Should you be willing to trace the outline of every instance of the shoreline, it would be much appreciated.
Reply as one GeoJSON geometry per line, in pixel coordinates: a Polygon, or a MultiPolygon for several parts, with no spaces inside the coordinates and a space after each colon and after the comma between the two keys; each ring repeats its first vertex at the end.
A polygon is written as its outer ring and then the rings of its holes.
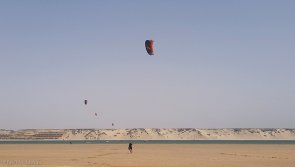
{"type": "Polygon", "coordinates": [[[250,145],[248,144],[265,145],[295,145],[295,140],[0,140],[0,145],[4,145],[15,144],[19,145],[22,144],[28,144],[26,145],[33,144],[60,144],[58,145],[67,144],[91,144],[95,145],[96,144],[100,145],[105,144],[126,144],[130,143],[139,144],[155,144],[162,145],[160,144],[166,145],[171,144],[186,145],[190,144],[195,145],[202,145],[206,144],[213,145],[219,144],[224,145],[229,144],[227,145],[237,144],[246,145],[244,144],[250,145]]]}

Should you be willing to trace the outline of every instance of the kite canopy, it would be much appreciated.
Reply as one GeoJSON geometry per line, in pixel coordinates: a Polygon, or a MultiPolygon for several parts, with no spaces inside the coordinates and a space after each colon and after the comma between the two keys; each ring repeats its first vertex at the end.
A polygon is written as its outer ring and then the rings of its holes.
{"type": "Polygon", "coordinates": [[[154,41],[152,40],[146,40],[145,43],[146,50],[149,55],[154,55],[154,49],[153,45],[154,41]]]}
{"type": "Polygon", "coordinates": [[[87,100],[84,100],[84,104],[87,105],[87,100]]]}

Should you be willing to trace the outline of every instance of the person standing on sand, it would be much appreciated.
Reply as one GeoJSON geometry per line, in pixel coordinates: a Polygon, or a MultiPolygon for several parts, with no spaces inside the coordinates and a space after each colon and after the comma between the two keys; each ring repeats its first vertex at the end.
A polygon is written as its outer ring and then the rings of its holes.
{"type": "Polygon", "coordinates": [[[132,143],[129,143],[128,149],[130,152],[131,154],[132,152],[132,143]]]}

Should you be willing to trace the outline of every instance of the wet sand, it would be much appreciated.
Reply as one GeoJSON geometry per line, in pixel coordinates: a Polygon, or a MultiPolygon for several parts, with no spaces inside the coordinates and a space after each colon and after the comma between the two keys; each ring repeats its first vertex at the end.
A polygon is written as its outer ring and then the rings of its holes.
{"type": "Polygon", "coordinates": [[[52,167],[88,166],[107,167],[190,167],[194,166],[205,167],[261,167],[267,166],[270,167],[294,167],[295,163],[295,145],[250,145],[246,144],[242,145],[230,144],[180,144],[135,144],[133,154],[128,153],[127,144],[67,144],[20,144],[8,145],[4,144],[0,146],[0,166],[4,167],[8,166],[12,167],[25,166],[31,167],[35,166],[52,167]]]}

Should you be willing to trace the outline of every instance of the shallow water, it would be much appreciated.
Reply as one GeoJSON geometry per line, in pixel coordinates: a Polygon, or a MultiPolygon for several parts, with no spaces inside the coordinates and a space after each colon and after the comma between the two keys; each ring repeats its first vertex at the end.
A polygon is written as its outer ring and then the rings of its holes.
{"type": "Polygon", "coordinates": [[[0,140],[0,144],[124,144],[128,143],[145,144],[291,144],[295,144],[295,140],[0,140]]]}

